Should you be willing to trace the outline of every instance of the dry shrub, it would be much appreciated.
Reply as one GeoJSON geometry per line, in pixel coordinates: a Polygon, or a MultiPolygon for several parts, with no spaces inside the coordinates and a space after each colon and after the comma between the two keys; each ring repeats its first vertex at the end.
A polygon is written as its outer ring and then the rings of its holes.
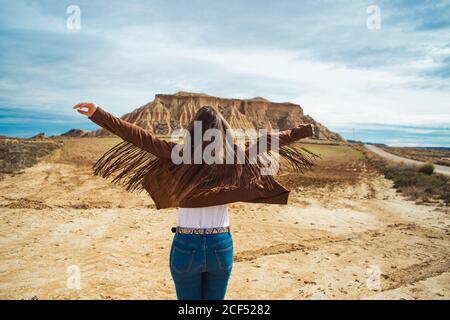
{"type": "Polygon", "coordinates": [[[434,170],[434,165],[430,163],[426,163],[418,167],[418,171],[425,174],[429,175],[433,174],[434,170]]]}
{"type": "Polygon", "coordinates": [[[36,164],[40,158],[50,154],[61,147],[61,143],[50,140],[40,141],[42,140],[14,139],[8,139],[0,139],[0,174],[13,174],[18,172],[25,168],[30,167],[36,164]]]}
{"type": "Polygon", "coordinates": [[[431,172],[429,166],[422,170],[421,167],[417,168],[416,166],[401,164],[393,164],[375,157],[368,160],[377,169],[384,174],[385,177],[393,181],[395,188],[400,192],[411,199],[426,202],[433,200],[442,200],[446,205],[450,205],[450,178],[431,172]]]}

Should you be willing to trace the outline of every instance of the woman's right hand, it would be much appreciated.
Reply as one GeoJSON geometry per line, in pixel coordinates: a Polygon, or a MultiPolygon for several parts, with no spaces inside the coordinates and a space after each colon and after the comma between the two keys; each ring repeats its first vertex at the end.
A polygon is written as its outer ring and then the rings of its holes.
{"type": "Polygon", "coordinates": [[[97,107],[96,103],[92,102],[81,102],[83,103],[79,103],[72,108],[76,110],[81,114],[88,116],[86,117],[91,117],[94,113],[96,111],[97,107]]]}

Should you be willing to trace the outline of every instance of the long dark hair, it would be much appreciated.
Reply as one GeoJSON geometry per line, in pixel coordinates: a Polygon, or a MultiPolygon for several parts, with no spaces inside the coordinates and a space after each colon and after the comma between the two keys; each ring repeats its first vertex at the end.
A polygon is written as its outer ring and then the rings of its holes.
{"type": "Polygon", "coordinates": [[[217,130],[220,134],[220,144],[222,147],[222,152],[221,156],[224,164],[227,150],[229,151],[232,146],[234,138],[232,134],[232,128],[219,111],[210,106],[202,106],[195,114],[187,126],[185,132],[186,134],[184,142],[190,144],[191,156],[191,161],[193,162],[195,153],[203,153],[206,146],[211,143],[208,141],[203,141],[198,151],[194,143],[195,129],[195,123],[198,122],[201,124],[201,137],[203,137],[208,130],[213,129],[217,130]],[[231,139],[227,139],[227,134],[231,139]]]}

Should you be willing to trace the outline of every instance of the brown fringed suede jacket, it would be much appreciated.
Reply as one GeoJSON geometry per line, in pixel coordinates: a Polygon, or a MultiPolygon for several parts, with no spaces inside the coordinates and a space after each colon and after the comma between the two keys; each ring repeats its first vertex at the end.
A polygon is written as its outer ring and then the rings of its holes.
{"type": "MultiPolygon", "coordinates": [[[[272,176],[261,175],[258,166],[249,164],[237,165],[233,164],[211,165],[176,165],[172,163],[171,156],[172,149],[177,143],[157,138],[145,129],[114,116],[99,107],[89,119],[100,126],[123,139],[125,141],[110,149],[94,166],[94,173],[103,177],[114,176],[113,182],[117,182],[125,185],[128,191],[140,190],[145,189],[154,201],[158,209],[173,207],[184,207],[188,208],[212,206],[242,201],[243,202],[281,204],[286,204],[288,200],[289,190],[274,180],[272,176]],[[239,167],[240,171],[231,170],[233,166],[239,167]]],[[[288,145],[313,134],[311,125],[305,125],[294,129],[279,132],[279,140],[280,154],[290,163],[295,157],[294,166],[307,168],[313,165],[311,154],[307,155],[288,145]]]]}

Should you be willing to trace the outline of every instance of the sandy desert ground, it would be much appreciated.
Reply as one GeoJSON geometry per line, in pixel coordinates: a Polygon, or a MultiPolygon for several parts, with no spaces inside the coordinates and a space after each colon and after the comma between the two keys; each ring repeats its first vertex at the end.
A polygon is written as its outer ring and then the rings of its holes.
{"type": "MultiPolygon", "coordinates": [[[[234,203],[230,208],[230,220],[235,246],[235,261],[226,299],[450,299],[450,213],[448,207],[437,204],[421,205],[405,199],[392,188],[391,183],[369,167],[360,153],[346,146],[312,146],[323,155],[315,171],[302,176],[285,173],[279,179],[292,190],[288,206],[234,203]],[[381,271],[380,288],[366,285],[377,283],[368,269],[381,271]]],[[[89,164],[117,139],[67,139],[64,148],[18,175],[7,177],[0,181],[0,299],[175,299],[175,292],[168,266],[170,245],[173,235],[169,229],[177,223],[176,209],[157,210],[146,194],[130,194],[100,178],[92,176],[89,164]],[[77,265],[81,272],[81,289],[67,288],[68,267],[77,265]]]]}

